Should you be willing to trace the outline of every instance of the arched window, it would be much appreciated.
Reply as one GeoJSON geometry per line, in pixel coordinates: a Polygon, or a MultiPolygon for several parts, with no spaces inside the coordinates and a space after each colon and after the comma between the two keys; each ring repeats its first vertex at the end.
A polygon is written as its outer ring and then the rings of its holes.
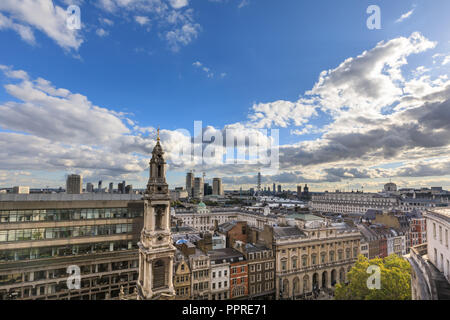
{"type": "Polygon", "coordinates": [[[309,276],[307,275],[306,274],[303,278],[303,293],[309,292],[310,291],[309,284],[309,276]]]}

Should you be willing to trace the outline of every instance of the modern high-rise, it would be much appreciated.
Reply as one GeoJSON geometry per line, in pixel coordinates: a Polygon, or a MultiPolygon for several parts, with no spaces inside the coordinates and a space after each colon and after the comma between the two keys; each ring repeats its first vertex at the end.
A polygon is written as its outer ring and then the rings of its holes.
{"type": "Polygon", "coordinates": [[[282,188],[281,185],[278,185],[278,193],[281,193],[282,192],[282,188]]]}
{"type": "Polygon", "coordinates": [[[277,184],[273,183],[273,194],[277,193],[276,192],[276,185],[277,184]]]}
{"type": "Polygon", "coordinates": [[[82,190],[83,180],[81,175],[73,174],[72,174],[68,176],[66,182],[66,193],[69,194],[81,194],[82,192],[82,190]]]}
{"type": "Polygon", "coordinates": [[[301,195],[301,189],[302,189],[301,185],[298,185],[297,188],[297,197],[300,197],[301,195]]]}
{"type": "Polygon", "coordinates": [[[193,197],[194,179],[194,175],[192,171],[190,172],[188,172],[186,176],[186,188],[189,197],[193,197]]]}
{"type": "Polygon", "coordinates": [[[204,187],[203,178],[201,177],[197,177],[194,179],[193,196],[194,198],[198,199],[202,199],[204,194],[204,187]]]}
{"type": "Polygon", "coordinates": [[[224,193],[222,183],[222,179],[220,178],[213,178],[213,195],[224,195],[224,193]]]}
{"type": "Polygon", "coordinates": [[[116,195],[94,193],[76,194],[57,193],[53,194],[0,194],[0,300],[10,299],[31,300],[91,300],[118,299],[121,285],[126,293],[134,291],[138,277],[138,255],[137,244],[142,227],[144,204],[140,195],[116,195]],[[75,270],[80,267],[80,279],[79,286],[69,287],[70,270],[75,270]]]}
{"type": "Polygon", "coordinates": [[[90,193],[94,192],[94,187],[92,183],[88,182],[86,185],[86,192],[89,193],[90,193]]]}
{"type": "Polygon", "coordinates": [[[111,193],[111,195],[114,191],[114,185],[112,181],[109,185],[109,193],[111,193]]]}
{"type": "Polygon", "coordinates": [[[102,192],[102,180],[99,180],[98,184],[98,188],[97,192],[102,192]]]}

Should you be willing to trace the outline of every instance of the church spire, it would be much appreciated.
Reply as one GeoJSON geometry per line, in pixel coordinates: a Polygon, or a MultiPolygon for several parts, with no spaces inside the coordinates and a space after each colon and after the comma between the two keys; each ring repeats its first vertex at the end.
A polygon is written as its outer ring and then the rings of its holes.
{"type": "Polygon", "coordinates": [[[150,175],[149,180],[147,186],[147,191],[146,193],[150,195],[155,194],[169,194],[168,187],[166,180],[166,163],[164,157],[164,152],[161,146],[160,141],[159,132],[160,130],[158,126],[157,135],[157,140],[156,144],[153,149],[152,153],[152,157],[149,164],[150,166],[150,175]]]}

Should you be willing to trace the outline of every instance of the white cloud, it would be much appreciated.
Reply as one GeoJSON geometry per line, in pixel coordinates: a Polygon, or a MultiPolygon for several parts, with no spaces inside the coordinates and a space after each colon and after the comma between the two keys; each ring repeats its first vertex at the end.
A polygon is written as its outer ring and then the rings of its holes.
{"type": "Polygon", "coordinates": [[[442,65],[446,65],[450,63],[450,55],[449,55],[445,57],[442,63],[442,65]]]}
{"type": "Polygon", "coordinates": [[[172,7],[176,9],[177,9],[187,6],[189,4],[188,1],[189,0],[171,0],[169,1],[172,7]]]}
{"type": "Polygon", "coordinates": [[[135,16],[135,21],[139,24],[141,25],[145,25],[149,23],[150,21],[151,20],[147,17],[143,16],[135,16]]]}
{"type": "MultiPolygon", "coordinates": [[[[211,68],[210,68],[206,66],[201,62],[199,61],[197,61],[192,64],[192,65],[197,68],[201,70],[205,73],[208,78],[214,78],[215,75],[214,72],[212,72],[211,68]]],[[[222,78],[226,77],[227,74],[223,72],[221,73],[220,73],[219,77],[222,78]]]]}
{"type": "Polygon", "coordinates": [[[399,23],[403,21],[408,18],[414,13],[415,9],[413,9],[401,15],[401,16],[394,22],[399,23]]]}
{"type": "Polygon", "coordinates": [[[102,28],[99,28],[96,30],[96,34],[101,37],[107,36],[110,33],[108,32],[102,28]]]}
{"type": "Polygon", "coordinates": [[[53,1],[49,0],[33,1],[35,0],[2,0],[0,3],[0,11],[9,14],[9,22],[5,22],[4,16],[0,19],[4,20],[3,23],[9,23],[10,27],[17,31],[23,39],[32,43],[34,38],[32,34],[31,28],[34,28],[42,32],[55,41],[58,45],[67,50],[78,50],[83,41],[81,37],[76,30],[70,30],[66,25],[66,10],[59,6],[53,5],[53,1]]]}
{"type": "Polygon", "coordinates": [[[33,32],[30,27],[15,23],[10,19],[6,17],[0,13],[0,30],[9,29],[16,31],[22,39],[30,44],[35,44],[35,38],[33,32]]]}
{"type": "Polygon", "coordinates": [[[238,4],[238,8],[240,9],[244,7],[249,5],[250,3],[250,1],[248,0],[243,0],[238,4]]]}
{"type": "Polygon", "coordinates": [[[200,32],[201,28],[199,24],[186,23],[181,27],[177,29],[173,30],[167,32],[165,37],[168,42],[171,49],[175,52],[179,50],[182,45],[186,45],[193,41],[193,40],[197,38],[199,32],[200,32]]]}

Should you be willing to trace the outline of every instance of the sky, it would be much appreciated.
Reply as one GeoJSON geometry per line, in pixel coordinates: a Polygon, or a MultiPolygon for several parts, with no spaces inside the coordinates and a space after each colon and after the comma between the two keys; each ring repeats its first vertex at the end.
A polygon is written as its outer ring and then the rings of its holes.
{"type": "Polygon", "coordinates": [[[186,171],[193,169],[198,177],[205,171],[207,181],[222,176],[226,189],[255,188],[257,171],[262,172],[262,185],[282,184],[284,189],[295,190],[296,185],[308,184],[311,191],[357,190],[378,191],[390,180],[405,188],[439,186],[450,189],[450,21],[450,2],[446,0],[384,1],[343,0],[339,1],[199,0],[1,0],[0,5],[0,188],[21,185],[36,187],[64,187],[66,175],[73,173],[83,174],[84,182],[118,182],[125,180],[136,188],[144,187],[148,178],[148,165],[158,126],[168,165],[167,179],[171,188],[184,185],[186,171]],[[181,162],[177,157],[181,149],[192,145],[206,147],[228,134],[262,141],[266,149],[277,149],[277,163],[268,170],[257,163],[225,163],[223,153],[228,149],[219,143],[215,152],[181,162]],[[66,10],[71,4],[80,7],[80,29],[68,28],[66,10]],[[369,28],[367,22],[375,12],[366,10],[371,4],[379,7],[380,29],[369,28]],[[193,121],[201,121],[203,141],[198,140],[193,121]],[[278,131],[278,141],[272,133],[278,131]]]}

